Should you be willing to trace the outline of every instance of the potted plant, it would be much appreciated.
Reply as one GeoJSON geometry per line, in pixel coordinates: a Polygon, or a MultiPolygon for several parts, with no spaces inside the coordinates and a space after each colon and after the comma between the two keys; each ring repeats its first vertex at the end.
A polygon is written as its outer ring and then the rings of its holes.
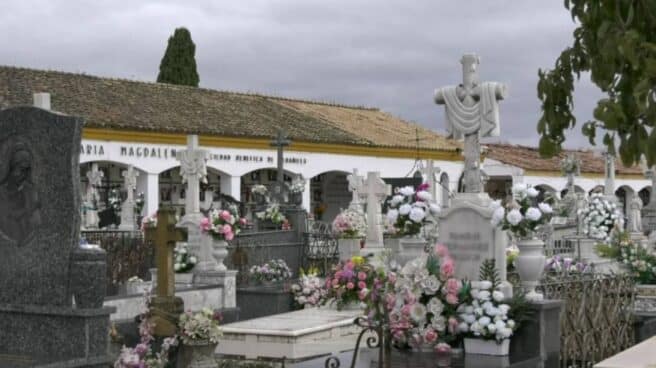
{"type": "Polygon", "coordinates": [[[249,270],[250,279],[259,284],[268,285],[290,279],[292,276],[292,272],[283,259],[273,259],[261,265],[254,265],[249,270]]]}
{"type": "Polygon", "coordinates": [[[175,284],[179,286],[188,286],[192,284],[194,275],[191,271],[198,262],[197,257],[189,253],[186,244],[183,243],[174,249],[174,262],[175,284]]]}
{"type": "Polygon", "coordinates": [[[317,307],[324,302],[327,292],[324,286],[324,281],[318,275],[318,270],[315,268],[311,268],[306,272],[300,269],[300,278],[298,282],[291,285],[290,290],[294,298],[294,303],[299,309],[317,307]]]}
{"type": "Polygon", "coordinates": [[[512,317],[511,305],[506,303],[506,296],[498,288],[500,284],[493,260],[485,260],[481,267],[481,281],[471,281],[471,289],[465,302],[458,307],[459,319],[458,331],[465,334],[464,343],[465,353],[502,356],[508,355],[510,339],[518,325],[512,317]]]}
{"type": "Polygon", "coordinates": [[[425,183],[417,187],[416,190],[412,186],[408,186],[396,189],[396,194],[388,201],[389,207],[387,214],[387,219],[395,231],[394,237],[390,239],[392,252],[400,254],[404,254],[409,259],[402,259],[401,262],[415,258],[423,253],[427,244],[425,240],[421,237],[421,231],[424,225],[429,222],[430,217],[439,214],[441,209],[438,205],[432,202],[432,196],[427,190],[429,185],[425,183]]]}
{"type": "Polygon", "coordinates": [[[182,359],[186,367],[193,368],[199,368],[212,367],[216,366],[214,352],[222,334],[219,324],[221,318],[220,314],[214,312],[207,308],[203,308],[200,312],[194,313],[190,311],[184,313],[180,315],[178,325],[180,338],[182,341],[182,359]]]}
{"type": "Polygon", "coordinates": [[[520,183],[514,185],[512,189],[513,196],[504,204],[499,200],[492,202],[490,207],[493,212],[491,222],[493,226],[499,226],[513,235],[520,253],[516,259],[516,267],[521,279],[521,283],[527,294],[527,298],[533,300],[542,300],[543,296],[535,290],[543,271],[546,258],[543,253],[544,242],[536,236],[536,231],[539,226],[549,223],[554,209],[546,202],[537,203],[538,190],[526,184],[520,183]]]}
{"type": "Polygon", "coordinates": [[[226,268],[223,262],[228,253],[227,248],[227,241],[231,241],[237,235],[241,232],[241,227],[247,223],[245,218],[239,217],[238,209],[236,205],[232,204],[223,209],[214,209],[209,213],[209,217],[204,217],[199,224],[202,232],[211,236],[212,240],[212,256],[217,264],[217,270],[225,270],[226,268]]]}
{"type": "Polygon", "coordinates": [[[349,208],[341,211],[334,219],[332,225],[333,232],[338,238],[338,243],[339,259],[349,259],[354,256],[360,255],[360,246],[361,240],[365,237],[367,229],[366,220],[364,214],[349,208]]]}

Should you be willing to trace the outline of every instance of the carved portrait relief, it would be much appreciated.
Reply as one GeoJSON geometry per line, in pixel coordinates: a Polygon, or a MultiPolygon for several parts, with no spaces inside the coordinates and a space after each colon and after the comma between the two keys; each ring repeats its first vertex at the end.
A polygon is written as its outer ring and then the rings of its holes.
{"type": "Polygon", "coordinates": [[[8,139],[0,145],[0,243],[8,243],[19,247],[35,241],[41,222],[40,205],[36,189],[32,181],[33,155],[27,144],[14,137],[8,139]]]}

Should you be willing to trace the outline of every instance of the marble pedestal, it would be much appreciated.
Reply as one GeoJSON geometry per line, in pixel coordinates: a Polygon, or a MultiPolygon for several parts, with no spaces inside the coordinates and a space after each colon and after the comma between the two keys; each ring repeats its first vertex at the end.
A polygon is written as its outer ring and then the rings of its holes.
{"type": "Polygon", "coordinates": [[[81,367],[104,368],[113,360],[108,354],[109,340],[109,316],[116,309],[107,307],[96,309],[77,309],[62,307],[0,304],[0,367],[7,368],[30,367],[65,368],[81,367]]]}
{"type": "Polygon", "coordinates": [[[312,308],[229,324],[222,326],[223,334],[217,347],[216,351],[221,361],[233,360],[243,362],[262,360],[280,362],[284,359],[286,364],[310,359],[320,356],[353,349],[360,329],[353,322],[362,311],[339,311],[323,308],[312,308]]]}

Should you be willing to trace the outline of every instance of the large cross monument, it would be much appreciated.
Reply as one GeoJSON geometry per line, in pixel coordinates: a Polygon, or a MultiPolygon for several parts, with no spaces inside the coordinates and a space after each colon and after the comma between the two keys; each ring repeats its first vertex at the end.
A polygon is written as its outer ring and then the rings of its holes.
{"type": "Polygon", "coordinates": [[[506,97],[506,85],[496,82],[485,82],[479,83],[477,70],[480,61],[476,54],[465,54],[460,61],[463,68],[463,83],[457,86],[451,86],[440,88],[435,91],[434,97],[435,103],[445,105],[446,127],[451,138],[460,139],[464,137],[464,158],[463,181],[465,193],[483,193],[480,165],[480,157],[481,151],[480,138],[499,136],[500,132],[498,101],[506,97]]]}

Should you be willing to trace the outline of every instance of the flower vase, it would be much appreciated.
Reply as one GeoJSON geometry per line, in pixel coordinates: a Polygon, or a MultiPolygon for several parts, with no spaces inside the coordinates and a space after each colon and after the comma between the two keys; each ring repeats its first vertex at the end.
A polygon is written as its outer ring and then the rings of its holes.
{"type": "Polygon", "coordinates": [[[504,339],[500,344],[495,340],[488,340],[473,338],[464,338],[464,346],[465,354],[478,354],[482,355],[505,356],[509,355],[509,345],[510,339],[504,339]]]}
{"type": "Polygon", "coordinates": [[[526,299],[530,301],[539,301],[543,300],[543,295],[536,291],[536,287],[541,279],[544,269],[546,258],[544,254],[544,242],[536,238],[520,238],[517,242],[517,246],[519,250],[519,254],[515,261],[517,270],[520,277],[522,287],[526,293],[526,299]]]}
{"type": "Polygon", "coordinates": [[[208,340],[198,340],[196,341],[191,341],[183,344],[183,361],[188,364],[182,365],[189,368],[217,368],[217,363],[215,357],[216,344],[212,343],[208,340]]]}
{"type": "Polygon", "coordinates": [[[303,196],[303,192],[293,192],[289,193],[289,200],[291,204],[298,206],[302,205],[303,196]]]}
{"type": "Polygon", "coordinates": [[[77,308],[90,309],[102,307],[106,292],[106,275],[107,263],[106,265],[107,253],[98,247],[96,248],[78,248],[72,252],[70,272],[71,278],[71,290],[75,300],[75,304],[77,308]]]}
{"type": "Polygon", "coordinates": [[[360,238],[338,238],[338,244],[339,260],[346,260],[350,259],[354,256],[360,256],[360,238]]]}
{"type": "Polygon", "coordinates": [[[228,256],[227,243],[224,239],[220,239],[212,238],[212,255],[217,264],[217,271],[223,271],[227,270],[227,269],[224,263],[224,259],[228,256]]]}
{"type": "Polygon", "coordinates": [[[427,241],[423,238],[417,235],[411,235],[399,238],[399,254],[395,257],[400,264],[405,264],[409,261],[420,257],[426,253],[427,241]]]}

